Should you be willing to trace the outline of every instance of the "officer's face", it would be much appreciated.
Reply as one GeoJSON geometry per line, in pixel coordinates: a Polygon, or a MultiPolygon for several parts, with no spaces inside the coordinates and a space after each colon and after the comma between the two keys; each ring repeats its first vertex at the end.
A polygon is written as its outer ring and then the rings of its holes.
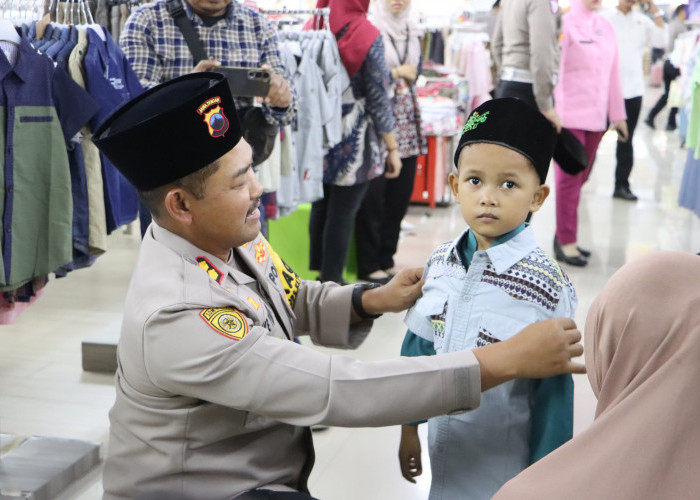
{"type": "Polygon", "coordinates": [[[246,140],[242,139],[233,149],[219,159],[220,168],[206,180],[204,199],[191,201],[192,222],[191,227],[193,244],[227,261],[230,249],[244,244],[254,239],[260,231],[260,215],[259,204],[262,188],[257,179],[252,167],[252,151],[246,140]]]}
{"type": "Polygon", "coordinates": [[[194,11],[196,13],[201,16],[216,16],[223,15],[226,11],[227,5],[233,0],[187,0],[187,1],[194,11]]]}

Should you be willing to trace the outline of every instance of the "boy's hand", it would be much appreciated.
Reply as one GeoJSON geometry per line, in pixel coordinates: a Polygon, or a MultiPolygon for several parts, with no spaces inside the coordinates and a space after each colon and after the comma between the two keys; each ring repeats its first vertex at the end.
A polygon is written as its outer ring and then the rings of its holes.
{"type": "Polygon", "coordinates": [[[412,268],[402,270],[393,277],[386,285],[365,291],[362,296],[362,305],[366,312],[370,314],[378,314],[386,312],[399,312],[411,307],[422,294],[422,288],[424,281],[422,278],[423,268],[412,268]]]}
{"type": "Polygon", "coordinates": [[[415,477],[422,475],[421,445],[418,433],[418,426],[412,425],[403,425],[402,427],[399,451],[399,459],[402,476],[408,481],[412,483],[416,483],[415,477]]]}
{"type": "Polygon", "coordinates": [[[571,361],[571,357],[577,357],[583,354],[583,348],[580,343],[581,334],[577,329],[574,321],[568,318],[555,318],[530,325],[508,340],[473,350],[481,366],[482,391],[514,378],[543,378],[566,373],[585,373],[585,365],[571,361]]]}

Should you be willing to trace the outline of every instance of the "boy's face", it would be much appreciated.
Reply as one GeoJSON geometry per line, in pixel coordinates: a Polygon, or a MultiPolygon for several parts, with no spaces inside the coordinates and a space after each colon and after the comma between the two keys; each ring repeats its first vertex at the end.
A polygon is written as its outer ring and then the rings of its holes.
{"type": "Polygon", "coordinates": [[[460,204],[463,217],[477,239],[479,251],[490,247],[497,238],[521,225],[525,220],[529,212],[537,212],[549,194],[549,187],[541,183],[534,168],[525,156],[506,147],[487,143],[476,143],[465,147],[459,156],[458,174],[451,173],[448,180],[456,200],[460,204]]]}

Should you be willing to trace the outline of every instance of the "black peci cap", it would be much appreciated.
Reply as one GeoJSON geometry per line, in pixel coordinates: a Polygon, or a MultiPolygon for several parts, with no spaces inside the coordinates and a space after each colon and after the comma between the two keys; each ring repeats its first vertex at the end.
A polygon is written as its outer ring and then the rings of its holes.
{"type": "Polygon", "coordinates": [[[225,76],[210,72],[188,74],[152,88],[122,106],[97,128],[93,136],[93,142],[138,190],[147,191],[167,184],[205,167],[235,147],[242,137],[242,131],[234,103],[225,76]]]}
{"type": "Polygon", "coordinates": [[[459,155],[465,146],[476,143],[489,143],[503,146],[522,154],[532,163],[540,179],[541,183],[545,182],[555,146],[557,142],[557,133],[550,121],[536,109],[516,98],[507,97],[487,101],[472,112],[463,128],[461,137],[454,158],[455,166],[458,166],[459,155]]]}

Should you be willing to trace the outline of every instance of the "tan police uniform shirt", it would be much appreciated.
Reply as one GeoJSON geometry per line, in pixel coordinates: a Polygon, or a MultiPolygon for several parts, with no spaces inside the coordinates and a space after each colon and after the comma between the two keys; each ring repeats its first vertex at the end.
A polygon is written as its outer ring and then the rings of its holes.
{"type": "Polygon", "coordinates": [[[471,351],[421,358],[404,358],[368,363],[344,356],[329,356],[293,342],[293,336],[308,334],[315,343],[338,347],[357,347],[369,333],[370,320],[350,325],[352,287],[301,281],[281,260],[262,237],[234,250],[228,264],[153,223],[146,234],[128,293],[119,346],[115,404],[110,413],[111,428],[103,481],[106,499],[160,498],[181,499],[224,499],[256,487],[304,491],[313,460],[313,448],[308,426],[319,423],[336,426],[377,426],[398,424],[477,407],[480,400],[480,369],[471,351]]]}
{"type": "Polygon", "coordinates": [[[500,72],[505,68],[512,68],[529,71],[532,81],[535,98],[540,111],[546,111],[553,108],[553,93],[555,74],[558,70],[559,58],[558,32],[559,28],[559,13],[557,0],[502,0],[492,42],[492,54],[500,72]]]}

